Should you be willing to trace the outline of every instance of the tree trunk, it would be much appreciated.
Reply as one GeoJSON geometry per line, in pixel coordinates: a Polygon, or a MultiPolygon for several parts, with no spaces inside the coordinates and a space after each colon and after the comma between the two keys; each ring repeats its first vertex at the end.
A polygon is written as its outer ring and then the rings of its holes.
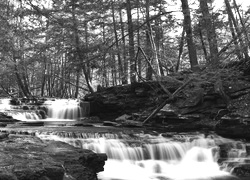
{"type": "Polygon", "coordinates": [[[218,56],[218,48],[216,36],[215,28],[212,22],[212,17],[210,13],[209,12],[207,1],[208,0],[200,0],[200,7],[202,14],[203,17],[202,18],[205,24],[205,28],[207,33],[207,37],[209,45],[210,55],[210,63],[214,69],[215,68],[218,67],[218,61],[219,63],[218,56]]]}
{"type": "MultiPolygon", "coordinates": [[[[147,24],[146,31],[146,54],[148,59],[151,65],[152,63],[152,59],[153,59],[152,55],[152,51],[150,39],[151,31],[150,24],[150,20],[149,22],[150,18],[149,7],[150,0],[146,0],[145,6],[146,14],[146,26],[147,24]]],[[[152,77],[153,71],[150,65],[147,63],[146,75],[146,79],[148,80],[152,80],[152,77]]]]}
{"type": "Polygon", "coordinates": [[[184,24],[186,32],[187,43],[188,47],[189,56],[191,68],[193,71],[197,71],[199,70],[197,56],[196,49],[195,45],[193,41],[193,34],[191,24],[190,10],[189,9],[188,0],[181,0],[182,4],[182,8],[184,17],[184,24]]]}
{"type": "Polygon", "coordinates": [[[242,54],[237,40],[235,32],[233,25],[232,20],[229,14],[228,15],[228,20],[230,29],[232,36],[233,39],[235,39],[234,43],[235,47],[236,54],[239,60],[242,60],[242,54]]]}
{"type": "Polygon", "coordinates": [[[123,17],[122,13],[122,9],[120,7],[119,12],[120,21],[121,31],[122,38],[123,50],[123,65],[124,69],[123,67],[124,79],[124,84],[127,84],[128,82],[128,60],[126,56],[127,53],[126,48],[125,34],[124,25],[123,18],[121,17],[123,17]]]}
{"type": "Polygon", "coordinates": [[[83,54],[81,52],[80,44],[80,40],[78,31],[78,27],[77,20],[75,15],[76,1],[74,0],[72,0],[72,14],[73,26],[74,40],[76,51],[76,57],[75,59],[77,67],[76,73],[76,82],[75,89],[76,87],[75,94],[75,98],[79,97],[78,96],[79,90],[79,81],[81,69],[83,69],[84,74],[86,82],[90,92],[93,93],[94,91],[90,84],[89,79],[89,73],[87,63],[86,64],[84,63],[83,67],[79,67],[79,63],[80,65],[83,61],[83,54]]]}
{"type": "Polygon", "coordinates": [[[160,44],[161,46],[161,41],[163,37],[163,35],[162,22],[160,18],[157,18],[155,21],[155,42],[156,52],[155,52],[157,56],[159,65],[159,68],[161,76],[164,76],[164,72],[162,63],[161,59],[162,60],[161,54],[160,52],[161,48],[160,44]]]}
{"type": "Polygon", "coordinates": [[[136,67],[135,56],[134,43],[134,39],[133,24],[132,20],[131,7],[130,0],[126,0],[126,6],[128,22],[128,26],[129,40],[129,48],[130,64],[130,79],[131,83],[137,82],[136,81],[136,67]]]}
{"type": "MultiPolygon", "coordinates": [[[[137,67],[138,75],[140,77],[142,76],[142,60],[140,56],[138,54],[138,58],[137,56],[136,61],[138,65],[137,67]]],[[[140,25],[140,0],[137,0],[137,27],[141,26],[140,25]]],[[[141,46],[140,39],[141,39],[140,32],[140,28],[138,28],[137,31],[137,46],[139,47],[141,46]]],[[[141,78],[138,78],[138,82],[139,80],[140,82],[141,78]]]]}
{"type": "Polygon", "coordinates": [[[178,72],[180,64],[181,58],[181,56],[183,52],[184,41],[185,35],[185,30],[184,21],[183,24],[183,28],[181,38],[179,44],[179,51],[178,58],[176,66],[175,71],[178,72]]]}
{"type": "Polygon", "coordinates": [[[240,44],[241,48],[243,51],[244,57],[245,55],[245,60],[248,60],[249,59],[248,50],[248,46],[245,45],[242,39],[240,30],[239,29],[237,22],[232,11],[230,4],[228,0],[224,0],[226,7],[227,12],[231,19],[237,34],[240,44]]]}
{"type": "Polygon", "coordinates": [[[208,58],[207,51],[203,36],[202,29],[200,21],[199,22],[198,26],[199,24],[199,34],[202,46],[203,52],[207,63],[209,61],[208,58]]]}
{"type": "Polygon", "coordinates": [[[123,66],[120,53],[119,43],[117,31],[115,16],[114,3],[114,1],[112,0],[112,13],[113,25],[115,38],[116,44],[116,48],[118,61],[119,71],[118,71],[120,75],[122,82],[122,84],[126,84],[126,79],[124,75],[123,68],[123,66]]]}
{"type": "Polygon", "coordinates": [[[17,81],[18,86],[21,90],[23,95],[27,97],[29,97],[30,96],[29,92],[27,92],[25,87],[23,83],[19,73],[18,74],[18,69],[16,65],[14,65],[14,69],[17,81]]]}
{"type": "Polygon", "coordinates": [[[250,49],[250,43],[247,30],[246,31],[245,23],[244,23],[240,13],[239,8],[237,5],[236,0],[233,0],[235,9],[236,9],[238,15],[240,20],[241,25],[243,29],[244,33],[247,43],[247,44],[250,49]]]}

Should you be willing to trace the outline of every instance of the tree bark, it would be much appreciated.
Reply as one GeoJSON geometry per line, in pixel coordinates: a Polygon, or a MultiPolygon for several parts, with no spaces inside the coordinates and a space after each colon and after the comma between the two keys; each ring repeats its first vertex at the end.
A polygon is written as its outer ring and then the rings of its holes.
{"type": "Polygon", "coordinates": [[[242,28],[244,32],[245,37],[249,48],[250,48],[250,43],[247,30],[246,31],[245,23],[244,23],[240,13],[239,8],[236,2],[236,0],[233,0],[234,6],[236,10],[239,17],[242,28]]]}
{"type": "Polygon", "coordinates": [[[137,82],[136,81],[136,65],[135,58],[134,41],[134,31],[132,19],[131,8],[130,0],[126,0],[126,4],[128,24],[129,41],[129,48],[130,64],[130,79],[131,83],[137,82]]]}
{"type": "Polygon", "coordinates": [[[204,55],[207,62],[208,62],[208,58],[206,46],[204,41],[203,36],[202,29],[200,21],[198,25],[199,25],[199,34],[201,42],[204,55]]]}
{"type": "Polygon", "coordinates": [[[126,56],[127,56],[126,44],[125,37],[124,23],[123,21],[122,8],[120,8],[119,11],[120,22],[121,30],[122,39],[123,49],[123,66],[124,80],[124,84],[128,84],[128,60],[126,56]]]}
{"type": "Polygon", "coordinates": [[[237,34],[240,44],[241,48],[243,51],[244,56],[246,61],[249,59],[248,50],[248,46],[244,44],[244,43],[241,36],[240,30],[238,26],[237,22],[232,11],[230,4],[228,0],[224,0],[226,7],[227,12],[231,19],[237,34]]]}
{"type": "Polygon", "coordinates": [[[178,72],[180,64],[181,58],[181,56],[183,52],[184,41],[185,35],[185,29],[184,20],[183,23],[183,28],[181,38],[179,44],[179,49],[178,58],[176,66],[175,71],[178,72]]]}
{"type": "Polygon", "coordinates": [[[193,41],[193,35],[191,23],[190,11],[189,9],[188,0],[181,0],[182,4],[182,8],[184,17],[184,24],[186,32],[187,43],[188,47],[189,56],[191,68],[194,71],[198,71],[199,69],[198,65],[197,54],[195,45],[193,41]]]}
{"type": "Polygon", "coordinates": [[[233,25],[232,20],[229,14],[228,15],[228,20],[230,29],[232,36],[233,39],[235,39],[234,43],[235,47],[236,54],[239,60],[243,59],[242,58],[242,54],[237,40],[235,32],[233,25]]]}
{"type": "Polygon", "coordinates": [[[114,2],[113,0],[112,1],[112,13],[113,25],[115,38],[116,44],[116,48],[118,61],[119,71],[118,71],[120,75],[122,82],[122,84],[126,84],[126,81],[123,70],[123,66],[120,53],[120,49],[119,44],[117,30],[115,17],[114,2]]]}
{"type": "Polygon", "coordinates": [[[214,69],[215,68],[218,67],[218,61],[219,63],[218,56],[218,48],[216,35],[215,28],[212,22],[212,17],[210,13],[209,12],[207,1],[208,0],[200,0],[200,7],[202,14],[203,17],[202,18],[205,24],[205,28],[207,33],[207,37],[209,45],[210,55],[210,63],[214,69]]]}
{"type": "Polygon", "coordinates": [[[79,87],[80,73],[82,69],[85,77],[86,82],[90,92],[93,93],[94,91],[91,85],[90,84],[89,75],[88,71],[89,72],[88,68],[89,68],[85,62],[83,66],[84,67],[79,67],[80,62],[83,62],[83,55],[81,52],[80,44],[80,40],[78,30],[78,25],[75,13],[76,5],[76,1],[74,0],[72,0],[72,17],[73,25],[74,41],[76,52],[75,51],[76,59],[75,57],[76,69],[76,83],[75,88],[76,88],[74,97],[77,98],[78,96],[79,91],[79,87]]]}
{"type": "MultiPolygon", "coordinates": [[[[153,56],[150,39],[151,31],[150,23],[149,18],[150,20],[149,6],[150,0],[146,0],[145,6],[146,14],[146,49],[145,47],[146,51],[146,54],[148,59],[150,63],[151,65],[152,63],[153,56]]],[[[146,75],[146,79],[148,80],[152,80],[153,70],[151,66],[150,67],[148,63],[147,64],[146,75]]]]}

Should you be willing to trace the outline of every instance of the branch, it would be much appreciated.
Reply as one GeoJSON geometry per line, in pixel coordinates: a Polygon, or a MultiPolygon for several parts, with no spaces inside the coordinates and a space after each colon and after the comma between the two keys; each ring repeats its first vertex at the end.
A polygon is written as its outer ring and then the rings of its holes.
{"type": "Polygon", "coordinates": [[[156,73],[147,57],[145,53],[141,47],[138,47],[138,52],[140,50],[142,53],[148,64],[152,70],[153,74],[154,73],[157,80],[157,81],[166,94],[170,97],[172,96],[172,95],[168,89],[164,87],[164,86],[161,82],[159,75],[156,73]]]}
{"type": "Polygon", "coordinates": [[[191,82],[192,79],[190,79],[187,81],[175,91],[172,95],[173,96],[171,96],[165,100],[161,105],[160,103],[160,106],[155,109],[143,122],[144,125],[146,122],[147,122],[159,112],[166,104],[171,102],[178,93],[190,82],[191,82]]]}
{"type": "MultiPolygon", "coordinates": [[[[146,21],[138,27],[132,30],[134,31],[132,32],[136,31],[141,28],[149,22],[163,15],[170,14],[174,12],[180,12],[178,11],[167,11],[169,12],[164,12],[156,15],[152,17],[147,21],[146,21]]],[[[127,34],[123,36],[119,39],[118,38],[118,42],[122,40],[124,38],[130,34],[128,32],[127,34]]],[[[116,43],[116,41],[112,43],[107,49],[109,49],[115,45],[116,43]]]]}

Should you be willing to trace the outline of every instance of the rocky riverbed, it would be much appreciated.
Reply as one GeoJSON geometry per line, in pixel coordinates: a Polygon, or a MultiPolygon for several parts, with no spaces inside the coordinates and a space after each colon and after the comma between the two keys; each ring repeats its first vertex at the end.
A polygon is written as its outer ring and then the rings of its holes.
{"type": "MultiPolygon", "coordinates": [[[[56,126],[46,126],[43,121],[31,122],[21,122],[5,115],[5,113],[0,113],[0,140],[0,153],[2,157],[0,168],[0,179],[31,180],[35,179],[66,180],[84,179],[89,180],[96,180],[96,174],[103,170],[103,166],[107,157],[103,154],[96,154],[91,151],[75,148],[65,143],[56,141],[44,141],[36,137],[36,133],[49,133],[53,132],[70,136],[77,136],[78,133],[118,133],[122,132],[132,136],[136,133],[140,132],[157,135],[162,132],[164,136],[171,136],[168,132],[178,133],[198,131],[207,135],[212,131],[225,137],[241,139],[246,151],[244,155],[243,159],[249,156],[249,147],[248,142],[250,138],[250,100],[249,96],[250,92],[250,78],[233,72],[208,72],[205,74],[182,75],[177,77],[165,79],[161,82],[147,82],[137,83],[130,85],[107,88],[105,88],[93,94],[86,96],[84,100],[90,104],[90,117],[80,119],[76,122],[62,122],[56,126]],[[188,85],[175,95],[175,97],[155,114],[147,123],[143,123],[146,118],[161,104],[169,97],[164,87],[173,95],[188,79],[192,79],[188,85]]],[[[250,170],[247,160],[243,162],[234,161],[226,163],[236,167],[233,173],[242,179],[248,179],[250,170]]],[[[222,163],[229,158],[227,155],[229,151],[234,151],[234,146],[229,143],[220,144],[222,163]]],[[[42,111],[46,113],[46,108],[42,111]]]]}

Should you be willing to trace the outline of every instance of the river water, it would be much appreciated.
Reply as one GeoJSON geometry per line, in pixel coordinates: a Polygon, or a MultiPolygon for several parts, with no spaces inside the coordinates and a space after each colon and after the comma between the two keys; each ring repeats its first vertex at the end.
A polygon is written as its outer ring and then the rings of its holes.
{"type": "MultiPolygon", "coordinates": [[[[233,169],[225,164],[217,164],[220,158],[220,145],[227,144],[233,146],[227,153],[229,158],[247,158],[246,147],[240,142],[224,138],[212,133],[205,135],[199,132],[181,133],[146,133],[142,131],[130,133],[125,133],[122,129],[113,133],[86,133],[81,131],[77,132],[61,132],[57,131],[49,132],[37,132],[35,135],[44,140],[55,140],[62,141],[80,148],[93,150],[98,153],[107,153],[108,159],[105,164],[103,172],[98,173],[99,180],[215,180],[221,178],[232,177],[230,173],[233,169]]],[[[42,121],[49,121],[51,120],[58,121],[70,120],[75,121],[87,112],[81,112],[79,105],[76,101],[58,101],[54,102],[49,102],[48,118],[42,121]]],[[[41,120],[34,111],[12,111],[13,107],[8,107],[6,101],[2,101],[0,108],[14,117],[22,121],[34,121],[41,120]],[[6,106],[2,105],[6,103],[6,106]]]]}

